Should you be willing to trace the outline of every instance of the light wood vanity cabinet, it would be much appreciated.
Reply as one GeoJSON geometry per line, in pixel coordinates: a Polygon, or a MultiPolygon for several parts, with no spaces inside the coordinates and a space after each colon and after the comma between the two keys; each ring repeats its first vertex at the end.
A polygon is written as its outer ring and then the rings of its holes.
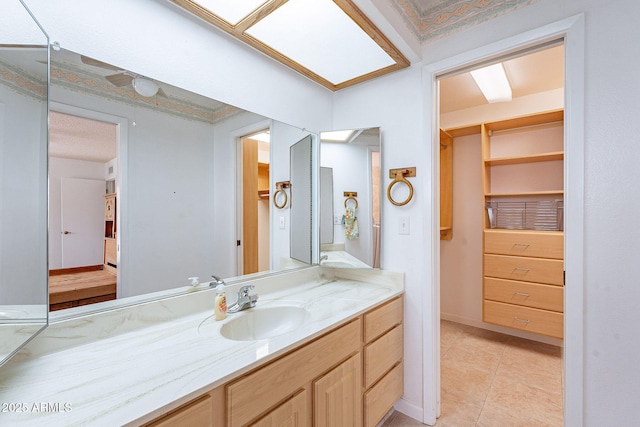
{"type": "Polygon", "coordinates": [[[281,426],[375,426],[403,394],[403,340],[402,336],[403,298],[399,297],[304,345],[178,408],[147,425],[149,426],[189,425],[222,427],[249,426],[272,427],[281,426]]]}

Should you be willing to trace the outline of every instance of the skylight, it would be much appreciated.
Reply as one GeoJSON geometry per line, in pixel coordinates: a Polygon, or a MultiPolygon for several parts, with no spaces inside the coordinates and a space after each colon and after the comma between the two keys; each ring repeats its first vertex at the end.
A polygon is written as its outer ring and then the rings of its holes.
{"type": "Polygon", "coordinates": [[[408,66],[409,62],[400,52],[355,5],[351,0],[171,0],[176,4],[307,77],[333,90],[337,90],[408,66]]]}

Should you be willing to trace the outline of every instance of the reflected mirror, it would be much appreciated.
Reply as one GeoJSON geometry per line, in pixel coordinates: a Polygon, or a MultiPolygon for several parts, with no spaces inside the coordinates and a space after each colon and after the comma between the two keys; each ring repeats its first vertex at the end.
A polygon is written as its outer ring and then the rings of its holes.
{"type": "Polygon", "coordinates": [[[273,201],[277,181],[295,181],[290,175],[290,147],[310,133],[299,129],[76,53],[62,49],[52,52],[51,79],[50,194],[50,246],[49,251],[51,310],[68,309],[63,315],[77,314],[174,294],[192,289],[190,284],[209,282],[212,274],[226,279],[248,274],[273,272],[302,265],[290,257],[290,225],[294,220],[289,205],[279,210],[273,201]]]}
{"type": "Polygon", "coordinates": [[[343,268],[380,268],[380,232],[381,168],[380,161],[381,141],[379,128],[321,132],[320,155],[320,240],[321,244],[320,265],[343,268]]]}
{"type": "Polygon", "coordinates": [[[46,326],[48,313],[46,288],[47,278],[47,155],[48,38],[21,2],[14,0],[3,2],[0,20],[0,365],[4,362],[35,335],[46,326]]]}

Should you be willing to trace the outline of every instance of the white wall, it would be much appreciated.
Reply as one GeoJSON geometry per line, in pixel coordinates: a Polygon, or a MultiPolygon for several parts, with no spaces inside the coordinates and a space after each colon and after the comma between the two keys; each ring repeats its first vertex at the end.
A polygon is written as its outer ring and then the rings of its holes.
{"type": "Polygon", "coordinates": [[[331,128],[331,92],[261,54],[201,20],[194,17],[167,1],[145,0],[110,0],[107,8],[102,0],[65,0],[60,3],[47,0],[26,0],[25,2],[53,41],[58,41],[62,47],[144,75],[277,120],[314,130],[331,128]]]}
{"type": "Polygon", "coordinates": [[[452,145],[453,153],[453,239],[440,241],[441,261],[440,300],[441,318],[482,327],[482,238],[483,218],[480,210],[483,202],[482,175],[482,160],[480,134],[455,138],[452,145]]]}
{"type": "Polygon", "coordinates": [[[104,163],[58,158],[49,158],[49,270],[62,268],[62,250],[61,187],[61,178],[75,178],[99,180],[104,180],[104,163]]]}
{"type": "Polygon", "coordinates": [[[0,85],[0,213],[0,282],[2,286],[0,297],[0,304],[46,304],[47,263],[46,232],[46,202],[47,198],[46,163],[46,104],[8,90],[5,86],[0,85]]]}

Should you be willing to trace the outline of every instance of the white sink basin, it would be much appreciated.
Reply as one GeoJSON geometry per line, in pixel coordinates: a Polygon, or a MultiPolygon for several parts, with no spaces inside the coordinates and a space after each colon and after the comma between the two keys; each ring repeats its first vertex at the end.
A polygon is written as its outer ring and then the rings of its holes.
{"type": "Polygon", "coordinates": [[[304,323],[308,313],[304,308],[295,306],[279,306],[277,307],[267,307],[263,308],[259,307],[235,314],[230,314],[233,318],[225,323],[220,330],[222,336],[232,340],[243,341],[264,339],[274,337],[292,331],[304,323]]]}

